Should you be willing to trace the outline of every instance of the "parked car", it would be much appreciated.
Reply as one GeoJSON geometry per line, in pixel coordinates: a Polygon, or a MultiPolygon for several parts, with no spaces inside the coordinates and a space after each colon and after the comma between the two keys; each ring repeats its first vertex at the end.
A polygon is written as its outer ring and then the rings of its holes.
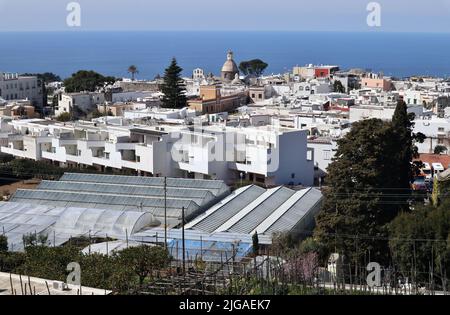
{"type": "Polygon", "coordinates": [[[442,164],[440,163],[432,163],[433,175],[434,176],[435,176],[440,173],[444,171],[445,171],[445,170],[442,164]]]}
{"type": "Polygon", "coordinates": [[[429,163],[425,162],[423,162],[423,166],[421,170],[424,175],[425,175],[425,180],[427,181],[431,181],[433,176],[432,171],[432,169],[429,163]]]}

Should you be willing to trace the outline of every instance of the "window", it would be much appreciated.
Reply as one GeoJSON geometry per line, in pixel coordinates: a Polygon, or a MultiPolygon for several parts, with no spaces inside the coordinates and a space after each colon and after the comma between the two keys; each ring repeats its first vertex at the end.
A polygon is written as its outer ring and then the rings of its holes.
{"type": "Polygon", "coordinates": [[[438,132],[444,132],[445,129],[443,127],[439,127],[438,130],[438,132]]]}
{"type": "Polygon", "coordinates": [[[312,161],[313,159],[313,150],[308,150],[307,153],[307,159],[308,161],[312,161]]]}
{"type": "Polygon", "coordinates": [[[324,150],[323,152],[323,156],[324,160],[331,160],[331,151],[329,150],[324,150]]]}
{"type": "Polygon", "coordinates": [[[262,99],[263,97],[263,95],[261,94],[259,94],[259,99],[262,99]]]}
{"type": "Polygon", "coordinates": [[[442,144],[440,145],[444,144],[444,139],[440,138],[439,140],[438,138],[438,144],[442,144]]]}
{"type": "Polygon", "coordinates": [[[110,157],[110,153],[109,152],[105,152],[105,159],[109,159],[110,157]]]}
{"type": "Polygon", "coordinates": [[[255,94],[253,92],[252,94],[252,98],[255,98],[255,94]]]}
{"type": "Polygon", "coordinates": [[[139,163],[141,162],[141,160],[140,156],[136,156],[136,162],[139,163]]]}

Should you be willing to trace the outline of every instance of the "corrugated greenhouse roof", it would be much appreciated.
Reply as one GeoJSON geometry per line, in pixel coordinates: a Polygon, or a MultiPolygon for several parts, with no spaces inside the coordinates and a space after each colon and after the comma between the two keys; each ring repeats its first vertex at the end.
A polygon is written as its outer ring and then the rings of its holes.
{"type": "Polygon", "coordinates": [[[271,226],[264,231],[265,234],[272,234],[276,232],[287,231],[291,230],[306,216],[311,214],[316,215],[320,208],[320,204],[323,199],[323,195],[319,190],[314,188],[310,188],[297,202],[284,213],[275,220],[271,226]]]}
{"type": "Polygon", "coordinates": [[[295,191],[285,187],[279,187],[267,190],[256,186],[248,186],[237,190],[219,203],[208,210],[204,214],[186,225],[186,228],[203,231],[208,233],[227,232],[253,235],[256,231],[260,234],[272,235],[275,232],[290,232],[301,222],[306,218],[310,219],[311,216],[315,215],[320,208],[320,203],[323,197],[319,190],[311,188],[295,191]]]}
{"type": "MultiPolygon", "coordinates": [[[[164,188],[149,186],[110,184],[104,184],[84,182],[47,181],[42,181],[36,189],[41,190],[47,190],[65,192],[78,192],[103,194],[122,195],[135,196],[143,198],[155,198],[159,199],[164,198],[164,188]]],[[[167,199],[194,201],[200,207],[207,204],[216,198],[211,192],[206,190],[186,189],[171,188],[167,188],[167,199]]]]}
{"type": "MultiPolygon", "coordinates": [[[[71,173],[66,173],[61,177],[60,181],[81,182],[106,183],[112,184],[131,185],[151,186],[162,187],[164,186],[164,177],[151,177],[131,176],[109,175],[93,174],[71,173]]],[[[221,180],[206,180],[192,179],[170,178],[166,179],[167,187],[186,188],[201,190],[208,190],[215,196],[221,195],[229,191],[229,187],[221,180]]]]}
{"type": "MultiPolygon", "coordinates": [[[[164,211],[164,198],[146,198],[130,196],[97,194],[93,193],[65,192],[41,190],[28,190],[18,189],[11,199],[14,202],[19,202],[49,205],[64,207],[80,207],[115,210],[121,211],[125,210],[130,211],[145,211],[150,212],[157,216],[164,211]]],[[[187,200],[167,199],[167,211],[171,213],[176,217],[181,217],[182,207],[184,207],[186,212],[187,217],[199,210],[199,206],[195,202],[187,200]]]]}
{"type": "Polygon", "coordinates": [[[211,233],[235,215],[253,201],[263,194],[266,190],[263,188],[252,185],[238,189],[229,196],[211,208],[203,215],[186,226],[189,228],[200,230],[211,233]]]}
{"type": "Polygon", "coordinates": [[[294,191],[283,187],[272,189],[267,191],[271,193],[262,200],[257,200],[254,208],[250,209],[248,213],[242,216],[238,217],[238,220],[232,225],[223,229],[218,228],[218,231],[227,231],[239,233],[249,233],[255,229],[266,218],[276,209],[280,206],[296,192],[294,191]]]}

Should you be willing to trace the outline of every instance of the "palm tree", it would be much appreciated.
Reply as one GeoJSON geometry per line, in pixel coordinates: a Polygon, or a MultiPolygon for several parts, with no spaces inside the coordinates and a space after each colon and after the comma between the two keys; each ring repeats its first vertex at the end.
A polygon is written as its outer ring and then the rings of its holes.
{"type": "Polygon", "coordinates": [[[132,81],[136,80],[135,79],[135,74],[139,73],[139,72],[136,66],[135,65],[131,65],[130,67],[129,65],[128,72],[129,73],[131,73],[132,77],[132,81]]]}

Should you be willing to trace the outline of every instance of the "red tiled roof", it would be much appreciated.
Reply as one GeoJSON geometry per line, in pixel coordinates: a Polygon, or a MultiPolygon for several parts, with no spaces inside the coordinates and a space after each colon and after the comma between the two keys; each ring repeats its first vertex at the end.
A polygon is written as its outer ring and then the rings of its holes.
{"type": "Polygon", "coordinates": [[[441,163],[445,169],[449,168],[450,162],[450,157],[449,155],[429,154],[420,154],[420,158],[414,160],[420,160],[420,161],[429,163],[430,165],[433,163],[441,163]]]}

